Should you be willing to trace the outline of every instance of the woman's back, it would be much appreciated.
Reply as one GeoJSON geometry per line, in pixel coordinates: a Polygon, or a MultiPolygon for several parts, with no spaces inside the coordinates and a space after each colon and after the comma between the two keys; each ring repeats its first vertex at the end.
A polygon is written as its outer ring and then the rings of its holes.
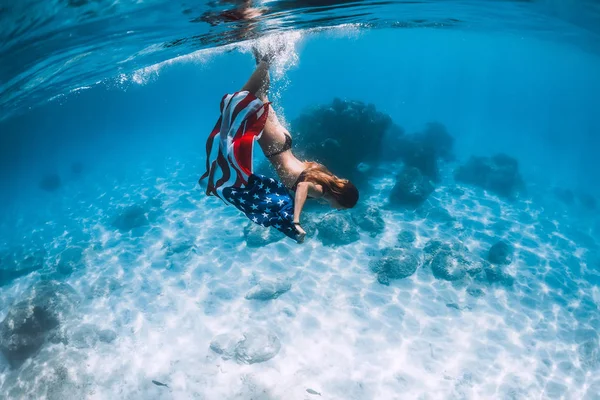
{"type": "Polygon", "coordinates": [[[307,167],[307,163],[301,161],[295,157],[292,151],[285,151],[285,152],[270,158],[270,160],[278,175],[282,183],[289,189],[293,188],[298,178],[307,167]]]}

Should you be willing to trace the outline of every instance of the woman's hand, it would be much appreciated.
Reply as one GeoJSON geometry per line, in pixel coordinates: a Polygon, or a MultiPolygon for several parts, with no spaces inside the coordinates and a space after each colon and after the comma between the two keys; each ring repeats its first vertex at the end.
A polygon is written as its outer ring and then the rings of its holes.
{"type": "Polygon", "coordinates": [[[304,239],[305,239],[306,233],[302,227],[298,224],[294,224],[295,228],[296,228],[297,234],[296,239],[298,243],[303,243],[304,239]]]}

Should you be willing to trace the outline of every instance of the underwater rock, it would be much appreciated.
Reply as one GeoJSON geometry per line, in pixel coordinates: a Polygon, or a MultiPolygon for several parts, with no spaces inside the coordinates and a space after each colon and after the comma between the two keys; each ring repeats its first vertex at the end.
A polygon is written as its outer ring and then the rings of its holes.
{"type": "Polygon", "coordinates": [[[439,123],[429,123],[424,131],[411,135],[404,135],[399,139],[400,143],[396,152],[407,167],[414,167],[420,170],[422,174],[435,181],[439,180],[438,158],[449,162],[454,159],[453,149],[454,139],[447,131],[444,125],[439,123]]]}
{"type": "Polygon", "coordinates": [[[484,267],[485,274],[487,279],[490,284],[498,283],[504,286],[512,286],[514,282],[514,278],[510,275],[506,273],[500,265],[486,264],[484,267]]]}
{"type": "Polygon", "coordinates": [[[452,161],[455,159],[453,147],[454,147],[454,139],[448,132],[445,126],[438,122],[432,122],[427,124],[425,130],[415,135],[424,145],[433,151],[437,157],[445,161],[452,161]]]}
{"type": "Polygon", "coordinates": [[[455,178],[457,181],[477,186],[495,193],[501,196],[509,198],[514,198],[518,193],[524,189],[524,183],[520,174],[517,160],[504,154],[498,154],[492,157],[472,157],[463,165],[456,169],[455,174],[455,178]]]}
{"type": "Polygon", "coordinates": [[[53,192],[60,188],[62,183],[61,180],[60,176],[57,174],[51,174],[44,176],[39,183],[39,187],[43,190],[50,192],[53,192]]]}
{"type": "Polygon", "coordinates": [[[433,274],[435,278],[450,281],[461,280],[466,274],[466,261],[459,255],[446,249],[442,249],[435,254],[430,264],[433,274]]]}
{"type": "Polygon", "coordinates": [[[45,260],[46,254],[45,250],[37,250],[30,254],[24,255],[22,249],[17,249],[12,252],[8,252],[0,255],[0,287],[10,283],[16,279],[30,274],[43,268],[45,264],[45,260]]]}
{"type": "Polygon", "coordinates": [[[246,364],[253,364],[267,361],[277,355],[280,350],[281,346],[279,339],[274,333],[261,329],[252,329],[244,332],[244,338],[236,347],[236,360],[241,363],[246,364]]]}
{"type": "Polygon", "coordinates": [[[416,141],[412,138],[406,137],[402,152],[400,154],[405,166],[416,168],[425,176],[434,181],[439,181],[439,173],[438,160],[436,154],[422,142],[416,141]]]}
{"type": "Polygon", "coordinates": [[[17,366],[38,351],[42,346],[49,332],[53,329],[58,328],[65,318],[75,310],[79,297],[73,288],[67,284],[54,281],[43,281],[28,289],[21,300],[10,307],[6,316],[0,325],[0,350],[13,367],[17,366]]]}
{"type": "Polygon", "coordinates": [[[213,338],[210,344],[210,349],[216,353],[221,355],[223,359],[227,360],[235,357],[236,348],[239,343],[244,340],[243,334],[229,333],[219,334],[213,338]]]}
{"type": "Polygon", "coordinates": [[[465,245],[457,241],[450,243],[446,243],[436,240],[431,240],[425,244],[424,250],[424,255],[425,265],[430,266],[433,274],[436,278],[450,281],[454,281],[462,279],[467,275],[475,276],[483,271],[485,262],[474,256],[469,252],[465,245]]]}
{"type": "Polygon", "coordinates": [[[390,194],[390,203],[405,206],[417,206],[424,202],[427,198],[434,190],[434,188],[427,177],[423,176],[419,169],[412,167],[405,167],[399,174],[396,179],[396,183],[390,194]]]}
{"type": "Polygon", "coordinates": [[[256,286],[251,289],[245,296],[246,299],[263,300],[263,301],[275,299],[284,293],[291,289],[291,284],[284,280],[262,280],[258,282],[256,286]]]}
{"type": "Polygon", "coordinates": [[[444,249],[450,249],[449,245],[437,240],[432,239],[427,242],[423,248],[425,263],[429,264],[438,252],[444,249]]]}
{"type": "Polygon", "coordinates": [[[572,205],[574,202],[575,198],[574,193],[570,190],[568,189],[556,188],[555,187],[554,192],[555,197],[567,205],[572,205]]]}
{"type": "Polygon", "coordinates": [[[492,246],[489,251],[488,256],[488,261],[493,264],[504,265],[510,264],[512,260],[513,250],[512,246],[504,241],[499,241],[492,246]]]}
{"type": "Polygon", "coordinates": [[[146,226],[150,223],[146,215],[146,210],[140,206],[134,205],[126,208],[115,218],[112,225],[116,228],[123,232],[127,232],[140,227],[146,226]]]}
{"type": "Polygon", "coordinates": [[[368,232],[371,237],[374,237],[382,233],[385,229],[385,222],[378,207],[372,205],[365,207],[358,207],[352,210],[351,215],[353,222],[362,229],[368,232]]]}
{"type": "Polygon", "coordinates": [[[162,208],[162,201],[156,197],[149,197],[142,205],[138,204],[126,207],[115,217],[112,223],[113,227],[117,228],[122,232],[130,232],[138,229],[147,227],[151,222],[155,222],[164,212],[162,208]]]}
{"type": "Polygon", "coordinates": [[[425,245],[423,249],[425,262],[430,263],[432,259],[436,256],[438,252],[443,251],[452,251],[465,253],[469,251],[466,248],[463,244],[459,242],[445,243],[435,239],[430,239],[425,245]]]}
{"type": "Polygon", "coordinates": [[[332,212],[324,215],[321,219],[316,222],[315,225],[318,231],[318,237],[325,246],[339,246],[349,244],[359,240],[360,235],[356,226],[352,221],[350,216],[346,214],[336,213],[332,212]]]}
{"type": "Polygon", "coordinates": [[[398,243],[398,247],[407,248],[413,247],[412,246],[416,239],[416,235],[413,231],[409,230],[404,230],[399,233],[397,237],[398,243]]]}
{"type": "Polygon", "coordinates": [[[230,359],[234,358],[238,363],[245,364],[253,364],[267,361],[277,355],[281,348],[281,344],[277,336],[273,333],[264,329],[258,328],[249,328],[241,334],[231,333],[221,334],[212,339],[210,349],[221,355],[223,359],[230,359]]]}
{"type": "Polygon", "coordinates": [[[365,177],[365,173],[360,171],[357,167],[361,162],[377,161],[382,148],[382,141],[387,132],[393,125],[390,117],[376,110],[375,106],[358,101],[343,100],[336,98],[330,104],[318,106],[304,111],[301,115],[292,122],[292,130],[297,133],[294,137],[294,147],[301,157],[318,161],[323,164],[334,173],[351,180],[359,181],[365,177]]]}
{"type": "Polygon", "coordinates": [[[370,270],[378,275],[378,281],[383,284],[388,285],[390,279],[402,279],[410,276],[415,273],[419,265],[419,261],[417,257],[408,250],[400,248],[387,248],[382,251],[382,256],[376,260],[372,260],[369,264],[370,270]]]}
{"type": "Polygon", "coordinates": [[[285,237],[285,235],[276,229],[266,228],[257,224],[250,222],[245,226],[243,231],[247,246],[254,248],[265,246],[271,243],[277,242],[285,237]]]}
{"type": "Polygon", "coordinates": [[[597,207],[597,203],[595,198],[589,194],[585,193],[578,195],[578,199],[581,205],[585,208],[591,211],[595,211],[597,207]]]}

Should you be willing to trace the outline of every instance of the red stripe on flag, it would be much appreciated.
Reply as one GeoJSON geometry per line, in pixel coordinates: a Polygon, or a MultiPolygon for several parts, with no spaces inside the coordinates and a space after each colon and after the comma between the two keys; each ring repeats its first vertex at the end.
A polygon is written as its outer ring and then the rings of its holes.
{"type": "Polygon", "coordinates": [[[206,147],[207,158],[206,161],[206,171],[199,180],[200,181],[206,178],[210,171],[210,154],[212,149],[215,136],[220,132],[222,117],[219,118],[213,130],[210,134],[207,140],[206,147]]]}
{"type": "Polygon", "coordinates": [[[235,121],[235,120],[240,112],[241,111],[249,105],[252,101],[256,100],[255,96],[249,93],[248,93],[236,106],[232,114],[231,121],[235,121]]]}
{"type": "Polygon", "coordinates": [[[228,181],[231,176],[231,172],[229,167],[230,165],[222,152],[220,152],[218,158],[217,157],[217,162],[219,166],[222,170],[223,171],[223,175],[216,183],[216,188],[220,188],[224,183],[228,181]]]}

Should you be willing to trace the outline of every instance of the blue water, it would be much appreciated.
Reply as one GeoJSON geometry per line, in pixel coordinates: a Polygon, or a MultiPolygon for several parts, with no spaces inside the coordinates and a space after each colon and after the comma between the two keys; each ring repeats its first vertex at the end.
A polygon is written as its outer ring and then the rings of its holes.
{"type": "MultiPolygon", "coordinates": [[[[207,17],[236,6],[231,3],[31,1],[0,5],[0,210],[0,399],[313,399],[459,399],[600,398],[600,235],[599,200],[600,11],[596,2],[537,1],[433,2],[262,2],[262,15],[240,22],[207,23],[207,17]],[[355,177],[362,196],[355,210],[335,211],[309,203],[302,217],[309,237],[302,245],[251,223],[235,209],[205,195],[197,180],[204,171],[206,136],[217,120],[221,95],[240,89],[254,68],[250,47],[270,47],[277,43],[286,45],[272,69],[271,99],[293,136],[298,154],[329,137],[341,144],[340,149],[312,154],[341,175],[355,177]],[[405,196],[406,179],[425,194],[417,200],[405,196]],[[378,117],[390,122],[382,129],[378,117]]],[[[257,147],[255,165],[261,173],[275,175],[257,147]]]]}

